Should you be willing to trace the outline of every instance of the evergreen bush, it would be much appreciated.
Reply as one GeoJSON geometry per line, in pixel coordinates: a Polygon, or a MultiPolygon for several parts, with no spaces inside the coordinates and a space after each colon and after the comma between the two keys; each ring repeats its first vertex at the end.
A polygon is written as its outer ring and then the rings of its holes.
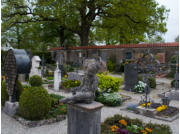
{"type": "Polygon", "coordinates": [[[42,78],[40,76],[36,75],[35,75],[31,77],[29,81],[30,85],[33,86],[41,86],[42,84],[42,78]]]}
{"type": "Polygon", "coordinates": [[[148,79],[150,88],[156,88],[156,79],[153,77],[151,77],[148,79]]]}
{"type": "Polygon", "coordinates": [[[39,120],[44,118],[49,111],[51,107],[51,101],[52,101],[47,91],[42,87],[31,87],[24,91],[20,97],[19,104],[19,111],[20,115],[26,119],[33,120],[39,120]]]}

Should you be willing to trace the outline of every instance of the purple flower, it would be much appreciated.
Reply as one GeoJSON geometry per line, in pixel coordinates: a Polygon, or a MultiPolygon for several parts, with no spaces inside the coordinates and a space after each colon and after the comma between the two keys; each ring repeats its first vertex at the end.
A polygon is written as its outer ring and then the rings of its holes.
{"type": "Polygon", "coordinates": [[[117,130],[118,134],[128,134],[128,130],[126,129],[119,129],[117,130]]]}

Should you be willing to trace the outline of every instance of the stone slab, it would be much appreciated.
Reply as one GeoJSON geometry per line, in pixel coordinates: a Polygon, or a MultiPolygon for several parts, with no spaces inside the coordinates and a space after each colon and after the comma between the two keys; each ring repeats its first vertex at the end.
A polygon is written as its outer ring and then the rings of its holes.
{"type": "Polygon", "coordinates": [[[79,108],[85,110],[91,111],[99,109],[103,107],[104,105],[98,102],[94,101],[93,102],[89,104],[83,103],[79,103],[73,104],[69,103],[70,106],[71,104],[71,106],[79,108]]]}
{"type": "Polygon", "coordinates": [[[7,101],[5,102],[5,106],[3,110],[3,111],[10,116],[14,116],[17,112],[19,107],[19,103],[17,102],[13,102],[7,101]]]}

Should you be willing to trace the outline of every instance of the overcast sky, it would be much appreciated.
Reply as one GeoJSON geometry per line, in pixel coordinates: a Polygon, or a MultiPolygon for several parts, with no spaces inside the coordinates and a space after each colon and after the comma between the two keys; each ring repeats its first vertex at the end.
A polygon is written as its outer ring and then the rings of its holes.
{"type": "Polygon", "coordinates": [[[164,5],[167,9],[170,9],[169,16],[167,22],[167,27],[168,31],[166,33],[164,37],[166,43],[167,42],[174,42],[174,40],[177,36],[178,34],[179,36],[179,3],[178,1],[180,0],[157,0],[157,1],[160,5],[164,5]]]}

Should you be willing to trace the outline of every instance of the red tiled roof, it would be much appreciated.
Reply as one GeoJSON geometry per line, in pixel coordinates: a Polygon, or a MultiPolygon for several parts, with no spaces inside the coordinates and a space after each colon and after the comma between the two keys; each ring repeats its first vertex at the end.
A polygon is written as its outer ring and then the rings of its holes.
{"type": "MultiPolygon", "coordinates": [[[[146,44],[128,44],[114,45],[98,46],[83,46],[73,47],[69,47],[68,50],[75,50],[90,49],[107,49],[122,48],[145,48],[160,47],[179,47],[179,43],[178,42],[174,42],[172,43],[162,43],[146,44]]],[[[50,48],[49,51],[64,50],[66,49],[63,47],[53,47],[55,48],[50,48]]]]}

